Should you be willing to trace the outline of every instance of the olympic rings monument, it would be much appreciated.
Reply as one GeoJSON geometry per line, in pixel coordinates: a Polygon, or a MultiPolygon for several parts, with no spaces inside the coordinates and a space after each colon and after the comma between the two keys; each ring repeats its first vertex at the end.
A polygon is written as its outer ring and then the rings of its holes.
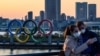
{"type": "Polygon", "coordinates": [[[23,26],[20,21],[16,20],[13,20],[9,22],[8,27],[8,31],[10,34],[10,43],[13,44],[14,42],[13,38],[14,36],[16,40],[21,43],[26,43],[29,39],[30,38],[34,41],[32,42],[38,43],[36,42],[40,42],[46,38],[45,36],[49,36],[48,41],[49,39],[49,45],[51,42],[51,36],[50,36],[53,30],[53,28],[52,23],[48,20],[42,20],[38,25],[37,27],[37,24],[32,20],[28,20],[23,23],[23,26]],[[50,32],[46,34],[44,30],[40,27],[43,23],[44,22],[48,22],[50,25],[50,32]],[[11,31],[11,24],[13,24],[15,22],[18,24],[19,28],[17,28],[15,34],[11,31]],[[38,33],[43,34],[41,35],[45,35],[40,39],[42,40],[37,40],[34,38],[34,34],[38,31],[38,33]],[[20,40],[18,36],[17,35],[21,34],[22,31],[24,33],[28,36],[22,38],[27,38],[24,40],[20,40]],[[26,27],[24,26],[28,23],[30,22],[36,26],[31,28],[33,29],[31,30],[30,30],[26,27]]]}
{"type": "MultiPolygon", "coordinates": [[[[50,50],[55,49],[59,50],[57,49],[62,49],[62,45],[58,43],[61,43],[58,41],[56,41],[56,44],[52,44],[53,40],[52,42],[52,36],[51,35],[53,31],[53,26],[51,21],[49,20],[40,20],[42,21],[38,22],[38,24],[33,20],[27,20],[23,22],[23,23],[18,20],[14,19],[15,20],[11,20],[8,24],[7,28],[7,32],[9,35],[9,41],[7,42],[8,44],[3,43],[5,44],[0,44],[0,48],[7,49],[11,49],[12,53],[13,51],[13,49],[49,49],[50,50]],[[49,32],[47,32],[41,27],[43,26],[46,21],[46,25],[48,22],[49,32]],[[15,27],[14,32],[13,29],[12,25],[16,25],[19,27],[15,27]],[[46,43],[44,44],[43,40],[44,42],[46,39],[46,43]]],[[[55,52],[51,53],[47,54],[49,53],[46,54],[51,55],[52,53],[52,55],[56,54],[56,55],[60,52],[53,53],[55,52]]],[[[46,55],[45,53],[44,55],[46,55]]]]}
{"type": "MultiPolygon", "coordinates": [[[[11,45],[13,46],[14,44],[16,47],[16,43],[18,43],[18,45],[24,45],[24,48],[27,44],[27,43],[31,44],[28,42],[35,43],[31,45],[37,46],[35,45],[42,45],[42,42],[46,40],[46,44],[47,44],[49,49],[50,46],[48,45],[55,46],[53,45],[52,44],[52,36],[51,35],[53,31],[53,26],[51,21],[49,20],[40,20],[42,21],[38,22],[38,24],[33,20],[27,20],[23,22],[23,23],[18,20],[14,19],[15,20],[11,20],[8,24],[7,31],[8,32],[10,37],[8,46],[11,45]],[[48,24],[49,30],[48,31],[50,32],[46,32],[42,27],[45,22],[46,22],[46,25],[48,22],[49,26],[48,24]],[[16,25],[19,27],[15,27],[15,29],[13,32],[12,27],[13,29],[12,25],[16,25]],[[29,27],[28,28],[29,25],[33,25],[29,27]]],[[[56,46],[58,48],[57,46],[61,46],[59,45],[59,41],[56,41],[56,46]]],[[[10,46],[9,48],[11,48],[10,46]]]]}

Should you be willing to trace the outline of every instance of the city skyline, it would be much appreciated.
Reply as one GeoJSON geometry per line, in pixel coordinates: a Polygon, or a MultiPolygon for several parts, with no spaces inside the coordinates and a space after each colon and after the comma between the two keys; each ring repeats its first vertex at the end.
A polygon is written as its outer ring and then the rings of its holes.
{"type": "MultiPolygon", "coordinates": [[[[34,0],[12,0],[6,1],[8,0],[4,0],[0,1],[0,16],[7,18],[13,18],[11,19],[16,18],[21,18],[25,16],[25,14],[26,16],[28,11],[33,11],[33,16],[34,14],[33,18],[35,16],[39,16],[39,13],[42,9],[44,12],[45,8],[45,0],[36,0],[38,1],[34,0]]],[[[76,2],[88,2],[90,4],[97,4],[97,17],[100,17],[100,10],[99,12],[100,9],[100,5],[99,7],[100,3],[99,5],[99,0],[90,0],[92,1],[88,0],[80,0],[82,1],[78,0],[69,0],[71,1],[65,0],[61,0],[61,13],[65,13],[68,17],[68,15],[73,16],[75,16],[75,6],[76,2]]]]}

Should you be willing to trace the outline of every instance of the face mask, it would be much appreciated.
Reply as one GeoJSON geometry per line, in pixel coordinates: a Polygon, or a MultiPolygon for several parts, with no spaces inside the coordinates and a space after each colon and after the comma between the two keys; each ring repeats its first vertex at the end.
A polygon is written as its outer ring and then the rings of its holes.
{"type": "Polygon", "coordinates": [[[73,33],[73,35],[76,39],[77,38],[80,36],[80,32],[76,32],[78,33],[73,33]]]}
{"type": "Polygon", "coordinates": [[[87,30],[83,29],[82,28],[81,33],[85,33],[85,31],[87,30]]]}

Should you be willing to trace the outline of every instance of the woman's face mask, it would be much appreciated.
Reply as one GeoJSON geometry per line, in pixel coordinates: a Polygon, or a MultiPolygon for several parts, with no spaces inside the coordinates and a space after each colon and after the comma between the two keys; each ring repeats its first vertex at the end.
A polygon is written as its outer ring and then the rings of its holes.
{"type": "Polygon", "coordinates": [[[74,33],[73,32],[73,36],[76,38],[80,38],[79,37],[81,33],[79,31],[74,33]]]}

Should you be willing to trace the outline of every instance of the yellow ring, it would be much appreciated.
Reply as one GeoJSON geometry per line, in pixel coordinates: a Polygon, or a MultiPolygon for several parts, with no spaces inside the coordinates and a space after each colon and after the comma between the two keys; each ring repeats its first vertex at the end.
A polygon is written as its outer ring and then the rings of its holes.
{"type": "MultiPolygon", "coordinates": [[[[18,35],[16,34],[20,29],[19,27],[18,30],[17,28],[14,36],[16,40],[20,43],[26,43],[28,41],[29,37],[29,35],[27,35],[25,40],[18,39],[20,38],[16,36],[18,35]]],[[[24,26],[22,29],[26,30],[28,32],[30,31],[26,28],[24,26]]]]}

